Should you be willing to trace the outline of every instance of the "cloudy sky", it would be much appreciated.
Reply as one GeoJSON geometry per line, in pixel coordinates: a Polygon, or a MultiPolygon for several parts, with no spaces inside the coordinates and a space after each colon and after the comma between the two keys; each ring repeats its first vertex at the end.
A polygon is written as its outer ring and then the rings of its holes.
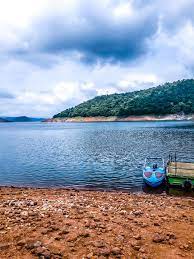
{"type": "Polygon", "coordinates": [[[40,116],[49,117],[65,109],[97,95],[129,91],[146,88],[160,84],[164,82],[193,77],[194,67],[194,0],[89,0],[0,0],[0,116],[6,115],[13,116],[17,115],[40,116]]]}

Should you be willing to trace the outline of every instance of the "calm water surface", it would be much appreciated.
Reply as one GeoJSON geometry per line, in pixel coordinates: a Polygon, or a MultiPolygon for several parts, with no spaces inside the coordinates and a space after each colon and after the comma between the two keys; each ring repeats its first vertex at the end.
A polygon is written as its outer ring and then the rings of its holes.
{"type": "Polygon", "coordinates": [[[0,124],[0,185],[28,186],[45,187],[71,187],[105,189],[140,190],[142,187],[142,165],[146,156],[161,156],[167,159],[169,152],[176,150],[183,159],[194,160],[194,123],[190,122],[109,122],[105,123],[3,123],[0,124]]]}

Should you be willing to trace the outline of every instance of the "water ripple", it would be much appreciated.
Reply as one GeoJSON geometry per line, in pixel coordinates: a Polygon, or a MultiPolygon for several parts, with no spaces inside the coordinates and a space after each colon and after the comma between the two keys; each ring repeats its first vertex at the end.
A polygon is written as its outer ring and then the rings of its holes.
{"type": "Polygon", "coordinates": [[[22,123],[0,124],[0,185],[6,185],[25,186],[48,187],[71,187],[107,189],[119,189],[128,190],[141,189],[142,185],[142,165],[146,156],[161,156],[167,159],[170,151],[177,151],[182,158],[189,161],[194,160],[194,123],[190,122],[136,122],[132,123],[128,122],[122,123],[52,123],[48,124],[40,123],[22,123]]]}

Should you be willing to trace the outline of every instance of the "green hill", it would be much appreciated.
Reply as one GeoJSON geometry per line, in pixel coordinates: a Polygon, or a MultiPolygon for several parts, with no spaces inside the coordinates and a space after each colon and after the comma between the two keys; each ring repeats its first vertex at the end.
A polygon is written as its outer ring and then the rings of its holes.
{"type": "Polygon", "coordinates": [[[154,87],[149,89],[132,92],[117,94],[98,96],[92,99],[82,103],[72,108],[67,109],[56,115],[52,118],[65,118],[75,117],[82,116],[80,117],[112,116],[125,117],[132,115],[149,115],[153,114],[155,115],[178,114],[182,113],[187,114],[194,113],[194,79],[189,79],[185,80],[178,81],[171,83],[166,83],[157,87],[154,87]]]}
{"type": "Polygon", "coordinates": [[[42,118],[33,118],[25,116],[21,116],[17,117],[4,117],[2,118],[11,122],[39,122],[45,120],[42,118]]]}

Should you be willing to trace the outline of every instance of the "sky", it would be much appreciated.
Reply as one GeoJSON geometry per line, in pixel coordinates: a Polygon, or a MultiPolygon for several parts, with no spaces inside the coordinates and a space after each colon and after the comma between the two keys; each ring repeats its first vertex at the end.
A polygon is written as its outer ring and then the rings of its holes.
{"type": "Polygon", "coordinates": [[[148,88],[168,82],[189,78],[193,78],[194,70],[194,0],[80,0],[0,0],[0,116],[18,116],[23,115],[37,117],[50,117],[66,108],[71,107],[98,95],[125,92],[148,88]]]}

